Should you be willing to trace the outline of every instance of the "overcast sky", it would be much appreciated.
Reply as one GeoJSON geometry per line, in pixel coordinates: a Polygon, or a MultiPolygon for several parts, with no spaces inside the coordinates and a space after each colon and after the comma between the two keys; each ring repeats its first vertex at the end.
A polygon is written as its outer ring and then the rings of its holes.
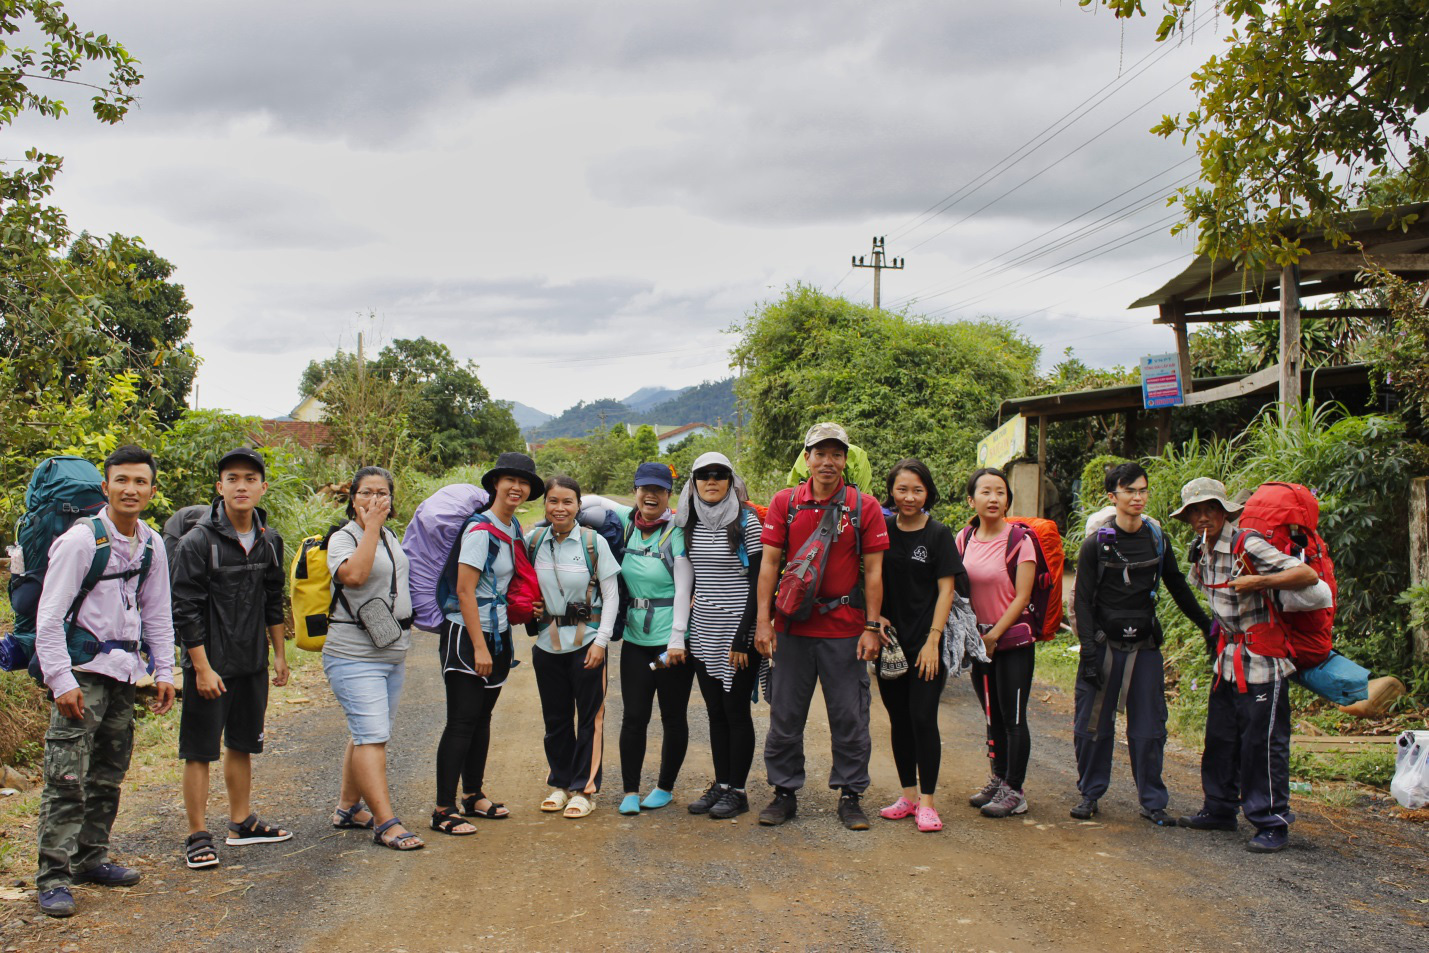
{"type": "Polygon", "coordinates": [[[1187,108],[1186,74],[1219,48],[1211,18],[1178,45],[1153,42],[1154,17],[1122,24],[1065,0],[745,2],[381,2],[319,0],[231,3],[71,0],[65,6],[83,28],[117,37],[142,63],[141,104],[119,128],[97,125],[74,95],[69,119],[17,124],[6,155],[33,144],[66,157],[56,197],[75,229],[136,235],[173,264],[194,305],[192,338],[202,359],[198,403],[272,417],[292,409],[304,365],[356,342],[428,335],[475,362],[492,394],[556,413],[578,400],[622,396],[646,384],[680,386],[729,375],[725,329],[796,281],[871,301],[871,272],[848,267],[882,233],[907,270],[883,273],[883,304],[948,320],[991,315],[1014,320],[1053,359],[1068,345],[1093,364],[1128,363],[1175,345],[1150,312],[1125,309],[1190,261],[1190,239],[1169,236],[1171,210],[1155,199],[1196,168],[1189,148],[1146,132],[1162,113],[1187,108]]]}

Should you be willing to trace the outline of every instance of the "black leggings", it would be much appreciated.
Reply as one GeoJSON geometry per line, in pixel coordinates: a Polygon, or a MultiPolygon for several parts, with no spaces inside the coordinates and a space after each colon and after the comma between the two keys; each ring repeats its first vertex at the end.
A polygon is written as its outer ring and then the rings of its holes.
{"type": "Polygon", "coordinates": [[[623,713],[619,742],[624,792],[638,792],[647,744],[647,730],[651,720],[654,701],[658,696],[663,737],[657,786],[664,791],[672,791],[687,752],[689,736],[687,709],[693,685],[694,672],[690,661],[665,669],[651,670],[650,663],[667,650],[665,646],[640,646],[626,640],[620,650],[620,678],[623,713]]]}
{"type": "Polygon", "coordinates": [[[1035,646],[1029,645],[1021,648],[994,652],[991,663],[973,662],[972,674],[974,689],[984,709],[988,724],[987,739],[993,774],[1002,779],[1012,788],[1020,791],[1024,784],[1030,752],[1030,734],[1026,716],[1035,663],[1035,646]]]}
{"type": "Polygon", "coordinates": [[[445,673],[447,721],[438,746],[436,760],[437,772],[436,805],[440,807],[455,807],[458,779],[462,782],[463,794],[484,796],[483,783],[490,742],[490,724],[492,712],[501,693],[501,688],[488,688],[481,677],[453,671],[445,673]]]}
{"type": "Polygon", "coordinates": [[[750,653],[751,664],[734,673],[730,690],[726,692],[721,681],[709,673],[697,659],[692,660],[707,710],[715,782],[739,789],[745,788],[753,760],[755,748],[755,732],[752,715],[752,693],[759,674],[758,657],[750,653]]]}
{"type": "Polygon", "coordinates": [[[901,646],[910,661],[910,669],[902,677],[890,680],[877,679],[880,693],[890,721],[892,752],[902,788],[918,787],[921,794],[931,795],[935,792],[941,761],[941,740],[938,719],[940,698],[946,681],[946,670],[940,663],[937,675],[930,681],[919,676],[916,664],[917,657],[922,648],[921,644],[915,647],[901,646]]]}

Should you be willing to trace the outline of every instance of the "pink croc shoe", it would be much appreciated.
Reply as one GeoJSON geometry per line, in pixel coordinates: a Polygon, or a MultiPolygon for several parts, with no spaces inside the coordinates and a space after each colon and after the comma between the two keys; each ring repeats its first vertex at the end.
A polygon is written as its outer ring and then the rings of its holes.
{"type": "Polygon", "coordinates": [[[943,826],[939,815],[934,808],[917,807],[916,812],[916,824],[919,832],[934,832],[941,831],[943,826]]]}
{"type": "Polygon", "coordinates": [[[916,807],[904,797],[900,796],[893,804],[880,810],[880,816],[889,820],[897,820],[909,817],[915,813],[916,807]]]}

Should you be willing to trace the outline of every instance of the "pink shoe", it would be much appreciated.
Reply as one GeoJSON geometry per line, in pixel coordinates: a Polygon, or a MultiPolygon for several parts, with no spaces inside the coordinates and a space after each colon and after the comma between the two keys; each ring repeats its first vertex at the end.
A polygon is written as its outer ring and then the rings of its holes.
{"type": "Polygon", "coordinates": [[[942,830],[943,825],[939,815],[934,808],[918,807],[916,811],[916,824],[919,832],[936,832],[942,830]]]}
{"type": "Polygon", "coordinates": [[[916,807],[904,797],[900,796],[893,804],[880,810],[880,816],[889,820],[897,820],[907,818],[915,813],[916,807]]]}

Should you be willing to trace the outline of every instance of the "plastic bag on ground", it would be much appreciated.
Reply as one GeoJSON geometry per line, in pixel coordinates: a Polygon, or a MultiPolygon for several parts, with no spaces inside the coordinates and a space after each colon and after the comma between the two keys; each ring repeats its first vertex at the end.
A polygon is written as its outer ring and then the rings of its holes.
{"type": "Polygon", "coordinates": [[[1404,731],[1397,741],[1396,768],[1390,787],[1391,794],[1401,806],[1411,809],[1420,809],[1429,806],[1429,731],[1404,731]]]}

